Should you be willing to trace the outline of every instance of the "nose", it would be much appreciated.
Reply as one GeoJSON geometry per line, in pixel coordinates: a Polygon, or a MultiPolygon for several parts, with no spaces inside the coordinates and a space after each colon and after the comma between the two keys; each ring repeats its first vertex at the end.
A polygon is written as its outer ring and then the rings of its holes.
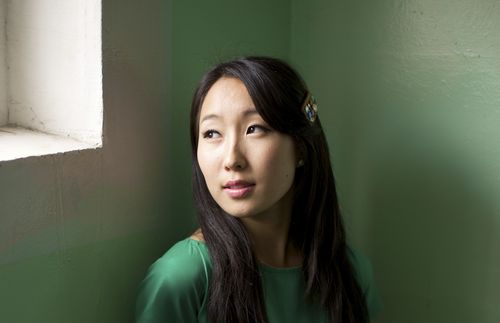
{"type": "Polygon", "coordinates": [[[247,161],[245,157],[245,149],[241,143],[235,138],[232,140],[227,141],[227,147],[225,150],[224,169],[228,171],[232,170],[233,171],[237,171],[242,170],[247,167],[247,161]]]}

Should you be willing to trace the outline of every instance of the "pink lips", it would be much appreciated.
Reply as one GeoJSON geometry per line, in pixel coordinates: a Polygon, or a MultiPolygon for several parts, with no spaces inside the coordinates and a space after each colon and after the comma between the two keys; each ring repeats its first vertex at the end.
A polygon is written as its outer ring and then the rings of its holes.
{"type": "Polygon", "coordinates": [[[255,184],[250,183],[245,181],[241,181],[237,180],[238,181],[228,181],[223,187],[224,190],[230,197],[235,198],[243,198],[247,196],[253,189],[255,185],[255,184]]]}

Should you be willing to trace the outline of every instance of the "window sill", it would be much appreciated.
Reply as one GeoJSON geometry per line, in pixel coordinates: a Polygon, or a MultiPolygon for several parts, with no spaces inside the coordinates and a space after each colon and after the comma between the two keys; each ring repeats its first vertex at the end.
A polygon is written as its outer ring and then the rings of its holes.
{"type": "Polygon", "coordinates": [[[5,126],[0,128],[0,162],[5,161],[36,156],[55,154],[71,151],[87,149],[93,149],[102,147],[102,145],[85,143],[66,137],[48,134],[19,127],[5,126]]]}

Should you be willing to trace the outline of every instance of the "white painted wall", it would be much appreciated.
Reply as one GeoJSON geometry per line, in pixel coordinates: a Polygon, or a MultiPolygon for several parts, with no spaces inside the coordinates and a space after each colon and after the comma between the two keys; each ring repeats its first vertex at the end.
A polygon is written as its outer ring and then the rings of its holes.
{"type": "Polygon", "coordinates": [[[6,13],[6,5],[4,0],[0,0],[0,127],[6,124],[8,120],[7,94],[6,70],[7,72],[6,64],[6,39],[5,35],[6,13]]]}
{"type": "Polygon", "coordinates": [[[102,134],[102,81],[101,48],[101,0],[6,0],[7,22],[6,32],[7,36],[8,88],[9,118],[8,123],[52,134],[67,136],[81,141],[100,145],[102,134]]]}

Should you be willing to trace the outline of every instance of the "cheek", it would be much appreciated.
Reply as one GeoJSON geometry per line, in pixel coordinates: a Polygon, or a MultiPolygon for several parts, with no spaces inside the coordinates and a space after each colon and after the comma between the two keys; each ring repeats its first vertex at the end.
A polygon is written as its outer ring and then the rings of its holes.
{"type": "Polygon", "coordinates": [[[211,154],[207,154],[206,150],[203,149],[203,146],[198,146],[197,153],[197,155],[198,163],[207,184],[209,183],[210,179],[210,168],[211,162],[209,158],[211,154]]]}
{"type": "Polygon", "coordinates": [[[294,150],[293,145],[288,143],[285,145],[281,145],[274,150],[271,150],[266,161],[270,175],[282,181],[285,181],[287,186],[291,181],[292,183],[295,172],[295,154],[294,150]]]}
{"type": "Polygon", "coordinates": [[[199,145],[197,151],[198,164],[199,166],[207,186],[212,195],[214,194],[219,186],[218,175],[219,175],[218,168],[220,164],[221,158],[220,153],[215,149],[209,146],[199,145]]]}

